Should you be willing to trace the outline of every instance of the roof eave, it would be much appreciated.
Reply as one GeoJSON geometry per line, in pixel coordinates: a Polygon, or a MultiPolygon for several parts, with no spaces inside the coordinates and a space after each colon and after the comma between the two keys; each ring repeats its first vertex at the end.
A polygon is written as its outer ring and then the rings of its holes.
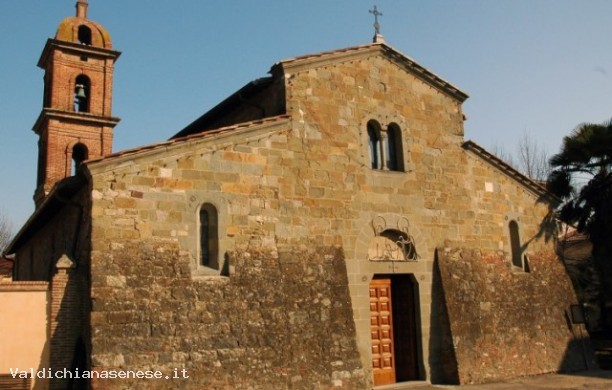
{"type": "Polygon", "coordinates": [[[84,123],[99,126],[104,126],[114,128],[119,123],[121,119],[117,117],[112,117],[102,116],[85,112],[77,112],[48,108],[44,108],[39,115],[32,129],[36,134],[40,133],[41,126],[49,119],[60,119],[66,122],[80,123],[84,123]]]}
{"type": "Polygon", "coordinates": [[[115,60],[121,55],[120,51],[92,46],[63,41],[52,38],[49,38],[46,43],[41,54],[38,61],[37,66],[44,69],[49,55],[52,49],[61,49],[78,54],[87,54],[93,56],[108,58],[115,60]]]}

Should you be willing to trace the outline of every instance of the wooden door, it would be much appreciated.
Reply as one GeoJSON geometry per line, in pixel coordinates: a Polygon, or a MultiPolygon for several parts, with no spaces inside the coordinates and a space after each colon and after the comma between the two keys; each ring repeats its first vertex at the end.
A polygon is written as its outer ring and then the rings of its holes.
{"type": "Polygon", "coordinates": [[[375,386],[394,383],[396,382],[395,373],[395,363],[393,337],[392,301],[391,292],[391,278],[372,279],[369,290],[370,298],[371,330],[372,348],[372,357],[374,384],[375,386]]]}

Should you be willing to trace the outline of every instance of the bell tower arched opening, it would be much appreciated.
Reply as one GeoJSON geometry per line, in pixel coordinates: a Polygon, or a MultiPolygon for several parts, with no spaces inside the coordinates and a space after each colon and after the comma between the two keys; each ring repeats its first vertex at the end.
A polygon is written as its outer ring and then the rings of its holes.
{"type": "Polygon", "coordinates": [[[78,29],[78,39],[81,44],[87,45],[91,45],[91,36],[92,38],[91,30],[90,28],[84,25],[80,25],[78,29]]]}
{"type": "Polygon", "coordinates": [[[76,79],[74,91],[74,110],[77,112],[89,112],[91,91],[90,90],[90,81],[88,77],[84,75],[79,75],[76,79]]]}
{"type": "Polygon", "coordinates": [[[72,148],[72,167],[71,174],[74,175],[78,172],[83,161],[87,160],[88,156],[88,151],[87,146],[81,143],[76,143],[72,148]]]}

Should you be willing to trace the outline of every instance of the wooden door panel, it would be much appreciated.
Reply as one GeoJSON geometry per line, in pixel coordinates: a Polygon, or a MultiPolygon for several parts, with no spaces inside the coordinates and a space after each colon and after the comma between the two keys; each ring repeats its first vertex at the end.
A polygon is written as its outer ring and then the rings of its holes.
{"type": "Polygon", "coordinates": [[[393,329],[391,291],[391,279],[373,279],[370,285],[370,302],[371,324],[372,350],[372,360],[374,380],[374,386],[395,383],[395,362],[393,340],[393,329]]]}

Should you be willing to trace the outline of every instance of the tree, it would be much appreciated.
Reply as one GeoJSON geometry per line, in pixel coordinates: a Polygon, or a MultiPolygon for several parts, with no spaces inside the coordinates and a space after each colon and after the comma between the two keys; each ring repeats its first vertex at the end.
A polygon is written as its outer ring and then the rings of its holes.
{"type": "Polygon", "coordinates": [[[12,226],[8,218],[4,214],[0,212],[0,256],[4,250],[9,244],[13,234],[12,231],[12,226]]]}
{"type": "Polygon", "coordinates": [[[612,120],[602,124],[584,123],[575,128],[569,136],[564,137],[560,152],[549,160],[553,169],[548,177],[547,184],[548,189],[562,200],[557,212],[558,219],[566,223],[576,227],[578,231],[587,233],[593,245],[592,258],[599,271],[603,282],[603,300],[612,299],[612,153],[612,120]]]}
{"type": "Polygon", "coordinates": [[[545,181],[551,170],[551,168],[548,162],[549,157],[546,148],[542,146],[528,133],[524,132],[522,136],[519,140],[516,146],[516,160],[512,154],[507,152],[503,146],[497,143],[492,146],[492,153],[531,179],[540,182],[545,181]]]}
{"type": "Polygon", "coordinates": [[[518,170],[533,180],[541,182],[546,181],[551,169],[549,162],[549,156],[546,148],[542,146],[531,136],[526,132],[524,132],[517,145],[518,163],[518,170]]]}

